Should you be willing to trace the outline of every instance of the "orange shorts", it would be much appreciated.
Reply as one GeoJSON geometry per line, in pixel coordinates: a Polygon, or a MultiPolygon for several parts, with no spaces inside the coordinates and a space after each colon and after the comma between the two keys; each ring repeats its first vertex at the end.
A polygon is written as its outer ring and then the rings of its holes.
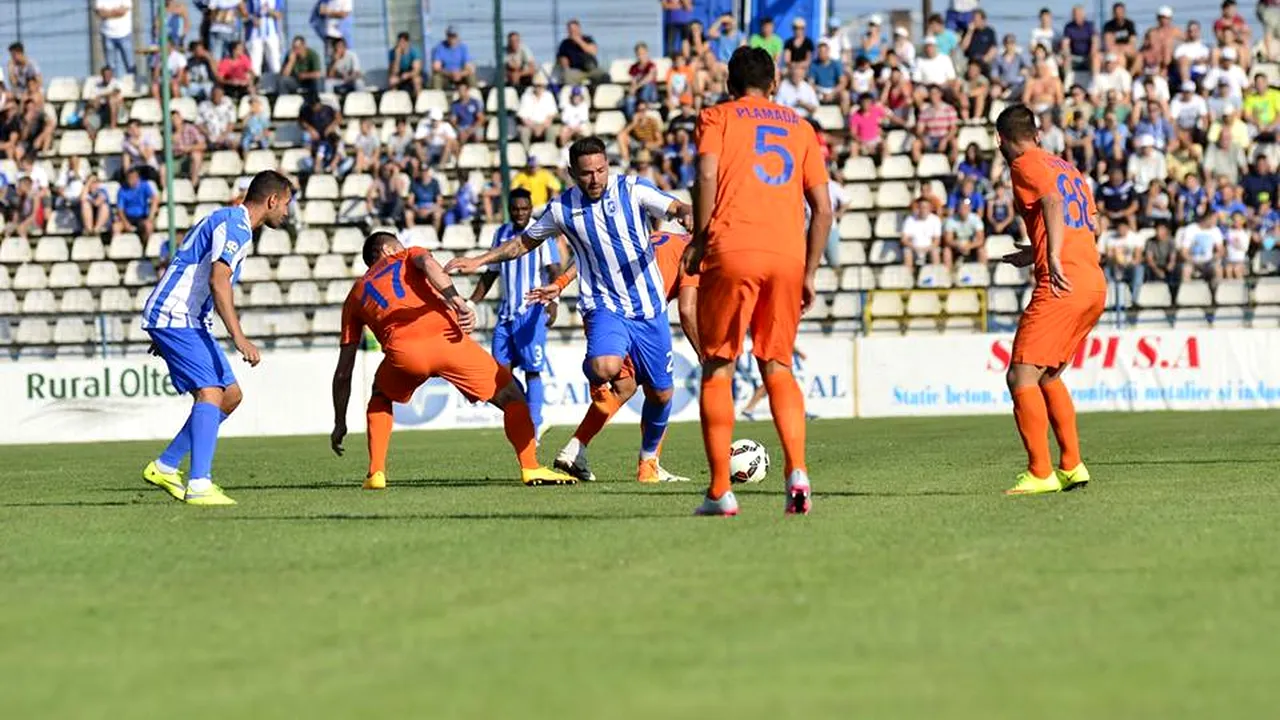
{"type": "Polygon", "coordinates": [[[704,356],[733,361],[741,354],[746,333],[750,331],[753,342],[752,354],[762,360],[774,360],[790,368],[801,313],[804,267],[777,254],[752,252],[726,252],[704,262],[697,304],[698,334],[704,356]]]}
{"type": "Polygon", "coordinates": [[[1012,349],[1012,363],[1054,368],[1065,365],[1074,355],[1080,344],[1094,327],[1105,308],[1106,292],[1078,290],[1064,297],[1055,297],[1048,288],[1036,288],[1030,303],[1021,316],[1012,349]]]}
{"type": "Polygon", "coordinates": [[[483,347],[469,337],[439,337],[425,338],[400,345],[383,347],[386,354],[375,375],[374,389],[395,402],[404,403],[409,401],[417,388],[431,377],[441,377],[451,383],[471,402],[488,401],[512,380],[511,372],[500,366],[483,347]]]}

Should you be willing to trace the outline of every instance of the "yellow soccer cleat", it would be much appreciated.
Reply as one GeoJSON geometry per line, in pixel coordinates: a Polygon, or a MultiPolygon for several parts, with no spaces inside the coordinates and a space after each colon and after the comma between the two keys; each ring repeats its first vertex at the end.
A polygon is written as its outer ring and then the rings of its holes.
{"type": "Polygon", "coordinates": [[[364,480],[363,489],[368,490],[381,490],[386,488],[386,477],[384,472],[379,471],[370,475],[364,480]]]}
{"type": "Polygon", "coordinates": [[[1025,471],[1016,475],[1016,482],[1015,486],[1005,491],[1005,495],[1033,495],[1060,492],[1063,488],[1056,474],[1051,473],[1047,478],[1038,478],[1029,471],[1025,471]]]}
{"type": "Polygon", "coordinates": [[[524,486],[560,485],[572,485],[577,483],[577,479],[571,476],[546,467],[533,468],[521,470],[521,479],[524,486]]]}
{"type": "Polygon", "coordinates": [[[1056,475],[1062,487],[1062,491],[1069,491],[1083,488],[1090,482],[1091,478],[1088,470],[1084,464],[1080,463],[1074,468],[1070,470],[1064,470],[1060,469],[1056,471],[1056,475]]]}
{"type": "Polygon", "coordinates": [[[657,457],[648,459],[640,459],[637,471],[637,481],[646,484],[655,484],[661,482],[661,475],[657,457]]]}
{"type": "Polygon", "coordinates": [[[186,490],[181,477],[181,473],[177,471],[173,473],[162,473],[154,461],[145,467],[141,475],[145,481],[168,492],[173,498],[182,501],[186,490]]]}
{"type": "Polygon", "coordinates": [[[194,491],[187,489],[183,499],[186,504],[202,506],[226,506],[235,505],[236,501],[227,496],[224,492],[218,485],[214,484],[202,491],[194,491]]]}

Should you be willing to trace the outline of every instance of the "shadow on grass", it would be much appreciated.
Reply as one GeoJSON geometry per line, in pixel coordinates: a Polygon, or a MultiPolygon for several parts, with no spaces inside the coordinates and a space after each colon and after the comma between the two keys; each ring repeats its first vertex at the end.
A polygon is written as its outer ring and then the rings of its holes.
{"type": "Polygon", "coordinates": [[[0,503],[0,507],[100,507],[123,506],[147,504],[142,502],[132,502],[120,500],[110,500],[108,501],[66,501],[44,502],[28,502],[0,503]]]}
{"type": "Polygon", "coordinates": [[[558,520],[577,521],[612,521],[642,518],[658,518],[671,516],[655,514],[626,516],[592,513],[571,513],[537,512],[524,513],[508,512],[489,513],[375,513],[367,514],[345,513],[325,513],[309,515],[297,515],[200,517],[201,520],[244,522],[364,522],[387,521],[469,520],[538,521],[558,520]]]}
{"type": "MultiPolygon", "coordinates": [[[[508,486],[513,487],[522,487],[521,481],[512,479],[465,478],[451,479],[422,479],[390,480],[388,484],[389,489],[408,487],[429,488],[459,488],[508,486]]],[[[276,490],[361,490],[360,480],[343,480],[344,481],[299,483],[293,484],[266,484],[227,485],[223,488],[230,494],[235,493],[276,490]]],[[[103,492],[133,492],[133,489],[116,486],[97,488],[103,492]]]]}
{"type": "Polygon", "coordinates": [[[1091,467],[1101,467],[1105,466],[1116,467],[1168,466],[1203,465],[1215,465],[1230,464],[1234,465],[1247,464],[1271,464],[1275,463],[1275,458],[1253,458],[1249,459],[1235,458],[1187,458],[1185,459],[1121,460],[1113,461],[1091,461],[1087,464],[1091,467]]]}

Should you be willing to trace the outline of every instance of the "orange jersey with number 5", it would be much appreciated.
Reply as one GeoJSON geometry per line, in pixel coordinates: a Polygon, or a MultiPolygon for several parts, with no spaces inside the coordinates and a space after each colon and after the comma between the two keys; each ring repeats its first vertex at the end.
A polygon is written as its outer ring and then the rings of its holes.
{"type": "Polygon", "coordinates": [[[754,251],[776,254],[803,264],[806,253],[804,190],[817,186],[825,187],[828,178],[822,154],[812,126],[792,109],[758,97],[747,96],[703,110],[698,121],[697,142],[699,155],[718,155],[717,179],[715,188],[700,187],[700,192],[715,192],[715,204],[708,228],[705,267],[713,266],[717,254],[725,252],[754,251]]]}
{"type": "Polygon", "coordinates": [[[1097,247],[1096,207],[1088,180],[1070,163],[1037,147],[1024,152],[1011,164],[1011,174],[1017,209],[1026,224],[1035,255],[1035,272],[1037,283],[1047,282],[1048,268],[1048,237],[1046,220],[1040,201],[1043,197],[1056,195],[1062,199],[1064,236],[1061,257],[1063,269],[1074,290],[1105,290],[1105,278],[1100,268],[1097,247]]]}
{"type": "Polygon", "coordinates": [[[429,252],[422,248],[409,248],[379,260],[355,283],[343,306],[341,344],[359,342],[363,327],[368,326],[385,349],[396,343],[408,343],[443,335],[457,328],[450,310],[438,293],[430,285],[426,277],[413,262],[413,258],[429,252]]]}

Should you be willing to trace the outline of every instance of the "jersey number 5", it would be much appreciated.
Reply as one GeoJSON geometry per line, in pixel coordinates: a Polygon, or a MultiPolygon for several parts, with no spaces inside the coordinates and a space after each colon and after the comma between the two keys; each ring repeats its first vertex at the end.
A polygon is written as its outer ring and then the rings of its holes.
{"type": "Polygon", "coordinates": [[[1088,189],[1084,187],[1083,181],[1079,178],[1071,179],[1065,172],[1057,176],[1057,188],[1064,201],[1064,223],[1066,227],[1074,229],[1085,228],[1096,234],[1093,220],[1089,212],[1089,202],[1088,189]]]}
{"type": "Polygon", "coordinates": [[[770,173],[762,162],[756,163],[753,167],[756,177],[768,185],[783,185],[791,179],[794,168],[794,162],[792,156],[787,147],[779,144],[771,143],[770,139],[776,137],[786,137],[789,133],[784,127],[770,125],[757,126],[754,149],[758,157],[777,156],[781,161],[782,166],[781,172],[775,175],[770,173]]]}
{"type": "Polygon", "coordinates": [[[393,293],[397,299],[404,299],[405,293],[401,279],[402,261],[398,260],[389,264],[364,283],[361,301],[372,300],[379,308],[386,309],[388,305],[388,301],[374,285],[375,281],[390,274],[393,293]]]}

